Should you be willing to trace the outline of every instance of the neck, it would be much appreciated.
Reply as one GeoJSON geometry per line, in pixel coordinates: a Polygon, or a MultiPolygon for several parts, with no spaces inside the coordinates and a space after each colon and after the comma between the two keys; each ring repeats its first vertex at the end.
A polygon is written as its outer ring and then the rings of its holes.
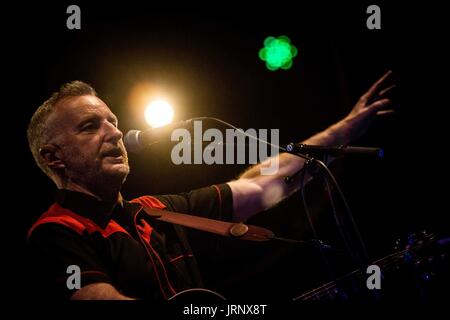
{"type": "Polygon", "coordinates": [[[73,183],[68,182],[67,184],[60,186],[64,189],[72,191],[84,193],[94,197],[100,201],[110,202],[113,203],[118,203],[116,202],[122,203],[123,199],[120,192],[120,187],[115,188],[110,186],[103,188],[88,188],[79,184],[73,183]]]}

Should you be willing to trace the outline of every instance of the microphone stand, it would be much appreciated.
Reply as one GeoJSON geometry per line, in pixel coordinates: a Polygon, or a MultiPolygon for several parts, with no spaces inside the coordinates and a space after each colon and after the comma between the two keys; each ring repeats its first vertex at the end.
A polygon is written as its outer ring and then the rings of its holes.
{"type": "MultiPolygon", "coordinates": [[[[307,169],[313,177],[321,170],[325,175],[327,187],[336,223],[348,252],[356,265],[363,267],[368,265],[369,260],[366,248],[352,215],[349,207],[341,189],[333,175],[323,162],[314,158],[313,156],[321,156],[325,162],[328,156],[353,155],[364,155],[375,156],[380,158],[384,156],[384,151],[380,148],[355,147],[343,146],[332,146],[332,147],[290,143],[284,149],[284,151],[305,159],[305,163],[304,167],[292,175],[285,178],[285,183],[289,184],[295,181],[300,172],[303,179],[307,169]],[[351,230],[344,224],[345,220],[343,216],[339,217],[336,210],[329,182],[331,182],[337,191],[344,204],[354,232],[361,248],[363,257],[361,256],[352,241],[351,234],[347,231],[351,230]]],[[[322,245],[318,247],[324,261],[332,278],[335,278],[328,262],[322,251],[328,247],[322,245]]],[[[315,237],[317,238],[306,204],[303,188],[305,186],[301,186],[302,190],[302,196],[306,212],[315,237]]],[[[352,282],[354,289],[358,286],[352,282]]]]}

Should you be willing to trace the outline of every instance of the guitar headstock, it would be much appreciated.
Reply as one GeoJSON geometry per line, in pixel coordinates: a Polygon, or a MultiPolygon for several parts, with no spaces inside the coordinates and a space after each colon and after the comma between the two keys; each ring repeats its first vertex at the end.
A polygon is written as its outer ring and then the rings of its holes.
{"type": "Polygon", "coordinates": [[[430,244],[434,242],[436,238],[434,234],[429,232],[425,230],[422,231],[418,233],[411,233],[407,235],[406,239],[402,239],[400,238],[396,241],[394,249],[397,251],[406,250],[414,250],[419,249],[424,246],[430,244]]]}
{"type": "MultiPolygon", "coordinates": [[[[436,270],[440,268],[443,263],[448,259],[448,251],[444,247],[439,245],[438,239],[436,235],[425,230],[418,233],[412,233],[407,235],[406,239],[397,239],[394,249],[401,254],[404,264],[413,269],[416,276],[423,282],[429,282],[436,276],[436,270]]],[[[397,268],[400,268],[400,263],[397,268]]]]}

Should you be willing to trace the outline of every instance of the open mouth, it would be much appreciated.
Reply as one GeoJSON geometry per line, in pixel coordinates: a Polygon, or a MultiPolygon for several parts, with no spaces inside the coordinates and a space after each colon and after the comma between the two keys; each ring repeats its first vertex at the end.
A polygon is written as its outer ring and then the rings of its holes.
{"type": "Polygon", "coordinates": [[[115,148],[106,151],[102,153],[102,157],[109,157],[118,158],[123,156],[123,153],[121,149],[119,148],[115,148]]]}

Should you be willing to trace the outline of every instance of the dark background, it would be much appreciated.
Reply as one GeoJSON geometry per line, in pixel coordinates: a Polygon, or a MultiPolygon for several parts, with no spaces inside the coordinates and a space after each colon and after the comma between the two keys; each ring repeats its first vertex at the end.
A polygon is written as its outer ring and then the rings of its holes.
{"type": "MultiPolygon", "coordinates": [[[[397,88],[392,97],[396,114],[380,117],[354,145],[383,147],[386,154],[384,159],[348,158],[337,160],[332,167],[344,191],[372,259],[392,253],[395,239],[424,229],[448,235],[446,192],[446,137],[445,110],[448,106],[448,49],[444,48],[448,35],[442,8],[431,4],[392,3],[376,2],[382,9],[382,30],[367,30],[366,25],[368,3],[345,2],[308,5],[301,3],[255,3],[245,10],[238,4],[213,3],[210,7],[168,4],[164,7],[127,2],[94,4],[83,1],[78,3],[81,8],[82,30],[66,30],[67,3],[45,5],[41,3],[4,9],[5,57],[6,82],[12,85],[4,94],[12,100],[6,104],[7,149],[4,170],[7,195],[4,205],[8,229],[8,247],[12,249],[7,261],[18,296],[26,294],[26,275],[32,274],[22,258],[28,228],[54,200],[55,187],[35,165],[26,141],[26,126],[35,109],[64,83],[76,79],[90,83],[118,117],[121,131],[146,128],[143,118],[130,98],[133,87],[143,83],[160,88],[175,100],[176,120],[200,116],[218,117],[242,128],[280,128],[281,144],[302,140],[325,128],[346,115],[360,96],[387,70],[393,70],[397,88]],[[298,50],[292,69],[269,72],[257,55],[266,36],[287,35],[298,50]]],[[[321,260],[313,250],[286,244],[229,242],[219,254],[204,256],[200,261],[208,286],[232,297],[290,298],[327,280],[321,260]]],[[[232,179],[245,168],[237,165],[195,165],[173,166],[170,161],[170,144],[160,144],[138,155],[130,155],[132,172],[122,191],[128,199],[141,194],[175,193],[232,179]]],[[[311,237],[300,198],[297,194],[277,207],[251,219],[251,223],[269,227],[281,236],[302,239],[311,237]]],[[[318,217],[317,227],[320,239],[341,248],[323,183],[318,180],[306,189],[311,212],[318,217]]],[[[345,257],[333,257],[337,270],[346,269],[345,257]]]]}

